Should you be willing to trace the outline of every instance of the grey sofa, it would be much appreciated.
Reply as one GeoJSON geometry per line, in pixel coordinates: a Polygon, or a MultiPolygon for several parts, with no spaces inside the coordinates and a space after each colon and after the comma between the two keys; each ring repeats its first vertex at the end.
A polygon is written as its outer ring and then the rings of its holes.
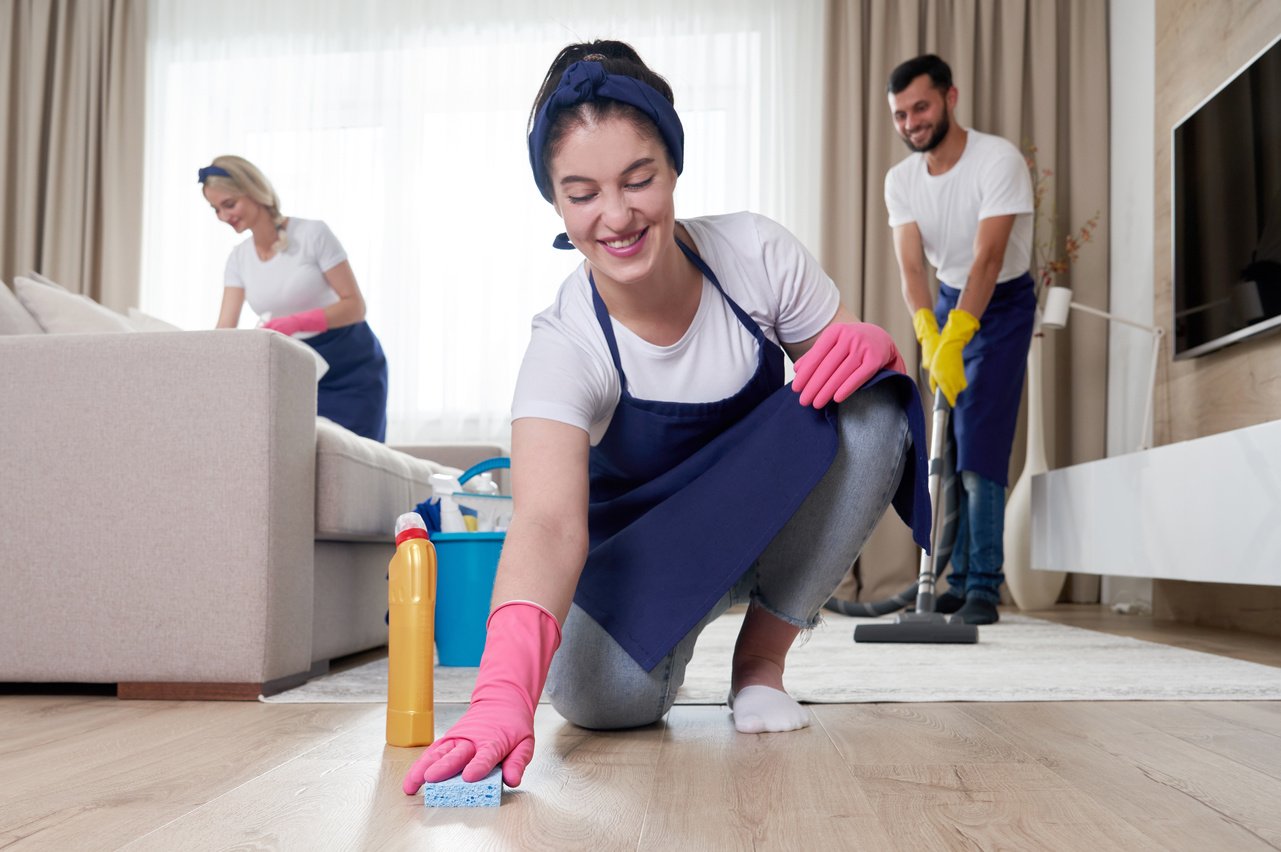
{"type": "Polygon", "coordinates": [[[431,472],[460,468],[501,452],[497,446],[418,447],[412,456],[357,436],[315,414],[314,361],[305,346],[273,332],[241,330],[161,333],[25,334],[0,337],[0,681],[115,683],[119,697],[252,699],[297,683],[325,669],[330,659],[385,644],[386,565],[393,552],[392,529],[396,516],[426,497],[431,472]]]}

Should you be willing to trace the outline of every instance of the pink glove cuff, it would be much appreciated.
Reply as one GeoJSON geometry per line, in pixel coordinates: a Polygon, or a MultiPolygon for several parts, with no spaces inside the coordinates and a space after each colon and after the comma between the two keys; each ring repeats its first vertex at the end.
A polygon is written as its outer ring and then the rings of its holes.
{"type": "Polygon", "coordinates": [[[543,689],[552,658],[561,641],[561,630],[556,618],[545,608],[535,602],[516,600],[500,604],[488,617],[486,645],[481,660],[481,670],[471,699],[484,698],[493,687],[504,688],[515,686],[527,701],[529,712],[534,712],[543,689]]]}
{"type": "Polygon", "coordinates": [[[556,646],[558,647],[561,640],[561,632],[559,623],[551,611],[536,602],[525,600],[511,600],[500,604],[493,610],[486,622],[487,630],[500,611],[508,607],[517,606],[525,606],[533,608],[544,614],[550,621],[550,626],[554,629],[556,646]]]}

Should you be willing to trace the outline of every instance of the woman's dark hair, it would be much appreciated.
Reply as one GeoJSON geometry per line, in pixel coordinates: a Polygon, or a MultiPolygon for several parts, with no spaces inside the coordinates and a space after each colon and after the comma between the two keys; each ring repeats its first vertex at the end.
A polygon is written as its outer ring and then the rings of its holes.
{"type": "Polygon", "coordinates": [[[953,86],[951,70],[947,63],[935,54],[926,54],[906,61],[897,66],[890,74],[887,93],[891,95],[898,94],[908,87],[916,78],[924,74],[929,74],[933,87],[946,94],[953,86]]]}
{"type": "MultiPolygon", "coordinates": [[[[597,60],[608,74],[628,76],[645,83],[657,91],[674,105],[672,90],[664,78],[647,67],[634,48],[624,42],[610,40],[596,40],[567,46],[554,59],[541,85],[529,116],[527,132],[532,131],[535,119],[558,86],[566,69],[575,62],[586,59],[597,60]]],[[[644,113],[632,106],[608,99],[582,102],[571,109],[563,110],[555,116],[544,149],[541,153],[545,173],[550,173],[550,162],[566,134],[575,127],[600,123],[608,119],[618,117],[629,121],[643,137],[662,140],[658,128],[644,113]]]]}

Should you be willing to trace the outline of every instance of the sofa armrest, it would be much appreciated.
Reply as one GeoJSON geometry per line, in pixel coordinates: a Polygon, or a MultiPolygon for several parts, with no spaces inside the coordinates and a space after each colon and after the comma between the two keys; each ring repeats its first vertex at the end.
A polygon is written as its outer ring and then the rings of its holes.
{"type": "Polygon", "coordinates": [[[312,632],[314,474],[316,389],[314,361],[303,345],[272,332],[250,330],[135,334],[46,335],[0,338],[0,518],[0,681],[141,681],[262,682],[309,669],[312,632]]]}

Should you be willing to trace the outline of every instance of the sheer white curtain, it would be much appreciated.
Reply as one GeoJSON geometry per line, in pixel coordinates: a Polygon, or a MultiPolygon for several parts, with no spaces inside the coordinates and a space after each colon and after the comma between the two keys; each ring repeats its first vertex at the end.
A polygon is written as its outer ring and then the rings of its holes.
{"type": "Polygon", "coordinates": [[[596,38],[623,39],[672,84],[687,136],[685,170],[677,195],[678,217],[752,209],[789,226],[818,256],[822,10],[822,0],[651,0],[635,13],[579,0],[442,2],[438,0],[227,0],[150,0],[142,309],[187,328],[212,328],[220,302],[226,256],[239,237],[213,217],[196,184],[196,170],[220,153],[239,153],[262,167],[280,194],[284,214],[325,220],[343,243],[368,304],[368,320],[384,344],[390,366],[389,443],[508,439],[510,399],[533,315],[546,306],[579,255],[550,248],[561,223],[532,184],[524,131],[532,99],[554,55],[567,43],[596,38]]]}

